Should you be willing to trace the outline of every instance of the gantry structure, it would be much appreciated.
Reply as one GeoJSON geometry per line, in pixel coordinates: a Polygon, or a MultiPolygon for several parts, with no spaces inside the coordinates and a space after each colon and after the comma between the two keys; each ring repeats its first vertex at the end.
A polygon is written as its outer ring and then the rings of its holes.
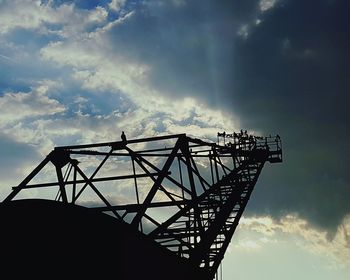
{"type": "Polygon", "coordinates": [[[180,257],[189,259],[192,264],[206,271],[213,279],[222,260],[264,165],[266,162],[273,163],[282,162],[282,148],[280,136],[258,137],[242,131],[237,133],[217,133],[217,142],[205,141],[182,134],[170,135],[139,139],[126,139],[124,133],[121,141],[102,143],[56,147],[18,186],[14,187],[4,202],[35,196],[59,201],[63,203],[81,205],[96,211],[106,213],[128,224],[180,257]]]}

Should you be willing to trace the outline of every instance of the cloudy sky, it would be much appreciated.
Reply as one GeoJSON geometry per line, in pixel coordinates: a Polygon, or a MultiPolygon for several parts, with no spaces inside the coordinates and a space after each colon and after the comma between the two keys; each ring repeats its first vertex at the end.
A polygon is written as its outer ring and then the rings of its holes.
{"type": "Polygon", "coordinates": [[[118,140],[122,130],[131,138],[184,132],[199,138],[214,140],[217,132],[245,129],[254,134],[268,135],[278,133],[283,139],[284,163],[279,165],[265,165],[244,217],[223,262],[224,279],[256,279],[265,275],[271,279],[350,279],[350,176],[348,160],[350,156],[349,136],[350,42],[349,1],[333,0],[306,1],[302,0],[160,0],[50,1],[0,0],[0,199],[6,197],[10,190],[9,186],[16,185],[54,146],[118,140]]]}

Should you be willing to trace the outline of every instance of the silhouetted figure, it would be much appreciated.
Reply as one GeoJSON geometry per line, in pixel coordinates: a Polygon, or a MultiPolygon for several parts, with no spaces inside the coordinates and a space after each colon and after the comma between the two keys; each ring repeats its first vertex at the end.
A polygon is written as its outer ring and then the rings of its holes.
{"type": "Polygon", "coordinates": [[[122,131],[121,138],[123,143],[126,144],[127,144],[127,141],[124,131],[122,131]]]}
{"type": "Polygon", "coordinates": [[[280,136],[277,134],[275,139],[276,145],[279,150],[280,147],[279,146],[280,136]]]}

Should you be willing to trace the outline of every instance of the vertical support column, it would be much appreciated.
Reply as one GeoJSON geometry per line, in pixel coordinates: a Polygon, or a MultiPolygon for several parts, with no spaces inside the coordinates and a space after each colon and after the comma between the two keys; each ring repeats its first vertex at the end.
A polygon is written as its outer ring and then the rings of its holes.
{"type": "Polygon", "coordinates": [[[61,168],[57,166],[55,166],[58,180],[59,186],[60,191],[62,200],[64,203],[68,203],[68,201],[65,187],[65,183],[63,177],[61,168]]]}
{"type": "Polygon", "coordinates": [[[217,163],[216,156],[217,158],[217,153],[215,149],[213,151],[213,157],[215,172],[216,178],[216,182],[220,181],[219,180],[219,175],[217,163]]]}
{"type": "MultiPolygon", "coordinates": [[[[178,156],[178,162],[179,170],[180,182],[183,187],[183,182],[182,171],[180,159],[180,156],[178,156]]],[[[183,188],[181,188],[182,194],[182,198],[184,199],[185,197],[183,188]]]]}
{"type": "MultiPolygon", "coordinates": [[[[196,200],[197,198],[197,193],[194,180],[192,167],[191,160],[191,153],[190,155],[188,140],[186,139],[182,144],[180,148],[184,156],[190,183],[192,200],[196,200]]],[[[193,208],[194,222],[194,244],[197,244],[197,238],[198,234],[197,229],[198,227],[199,235],[202,239],[204,232],[201,216],[201,210],[197,204],[195,204],[193,208]]]]}
{"type": "Polygon", "coordinates": [[[212,157],[212,153],[213,152],[209,151],[209,157],[210,165],[211,175],[212,181],[212,185],[214,185],[214,175],[213,170],[212,157]]]}
{"type": "MultiPolygon", "coordinates": [[[[217,161],[216,157],[217,159],[217,152],[215,148],[214,148],[213,152],[214,168],[215,168],[216,182],[219,182],[220,178],[219,177],[218,165],[217,161]]],[[[220,193],[219,191],[219,198],[221,202],[223,202],[222,195],[221,191],[220,193]]]]}
{"type": "MultiPolygon", "coordinates": [[[[75,167],[74,168],[73,179],[72,194],[72,201],[71,199],[72,204],[74,204],[76,199],[75,196],[76,198],[76,185],[77,175],[77,171],[75,167]]],[[[73,168],[73,165],[72,166],[73,168]]]]}
{"type": "MultiPolygon", "coordinates": [[[[133,173],[134,177],[134,181],[135,191],[137,203],[138,205],[140,204],[139,197],[137,181],[136,175],[135,168],[134,158],[132,157],[131,157],[133,173]]],[[[142,220],[141,218],[139,226],[140,225],[141,232],[143,232],[142,220]]]]}

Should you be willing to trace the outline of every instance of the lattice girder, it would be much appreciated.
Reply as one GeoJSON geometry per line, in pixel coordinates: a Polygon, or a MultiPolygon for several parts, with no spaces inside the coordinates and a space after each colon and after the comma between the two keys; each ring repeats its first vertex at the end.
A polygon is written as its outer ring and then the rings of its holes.
{"type": "Polygon", "coordinates": [[[18,198],[22,192],[35,189],[39,190],[57,189],[53,199],[66,203],[77,204],[90,207],[92,211],[100,211],[113,215],[131,225],[181,257],[188,258],[194,263],[214,275],[222,259],[250,197],[265,162],[282,162],[281,141],[279,137],[256,137],[242,132],[230,134],[222,133],[218,134],[218,143],[207,142],[181,134],[94,144],[57,147],[12,191],[5,201],[10,201],[18,198]],[[224,140],[223,144],[219,142],[220,138],[224,140]]]}

